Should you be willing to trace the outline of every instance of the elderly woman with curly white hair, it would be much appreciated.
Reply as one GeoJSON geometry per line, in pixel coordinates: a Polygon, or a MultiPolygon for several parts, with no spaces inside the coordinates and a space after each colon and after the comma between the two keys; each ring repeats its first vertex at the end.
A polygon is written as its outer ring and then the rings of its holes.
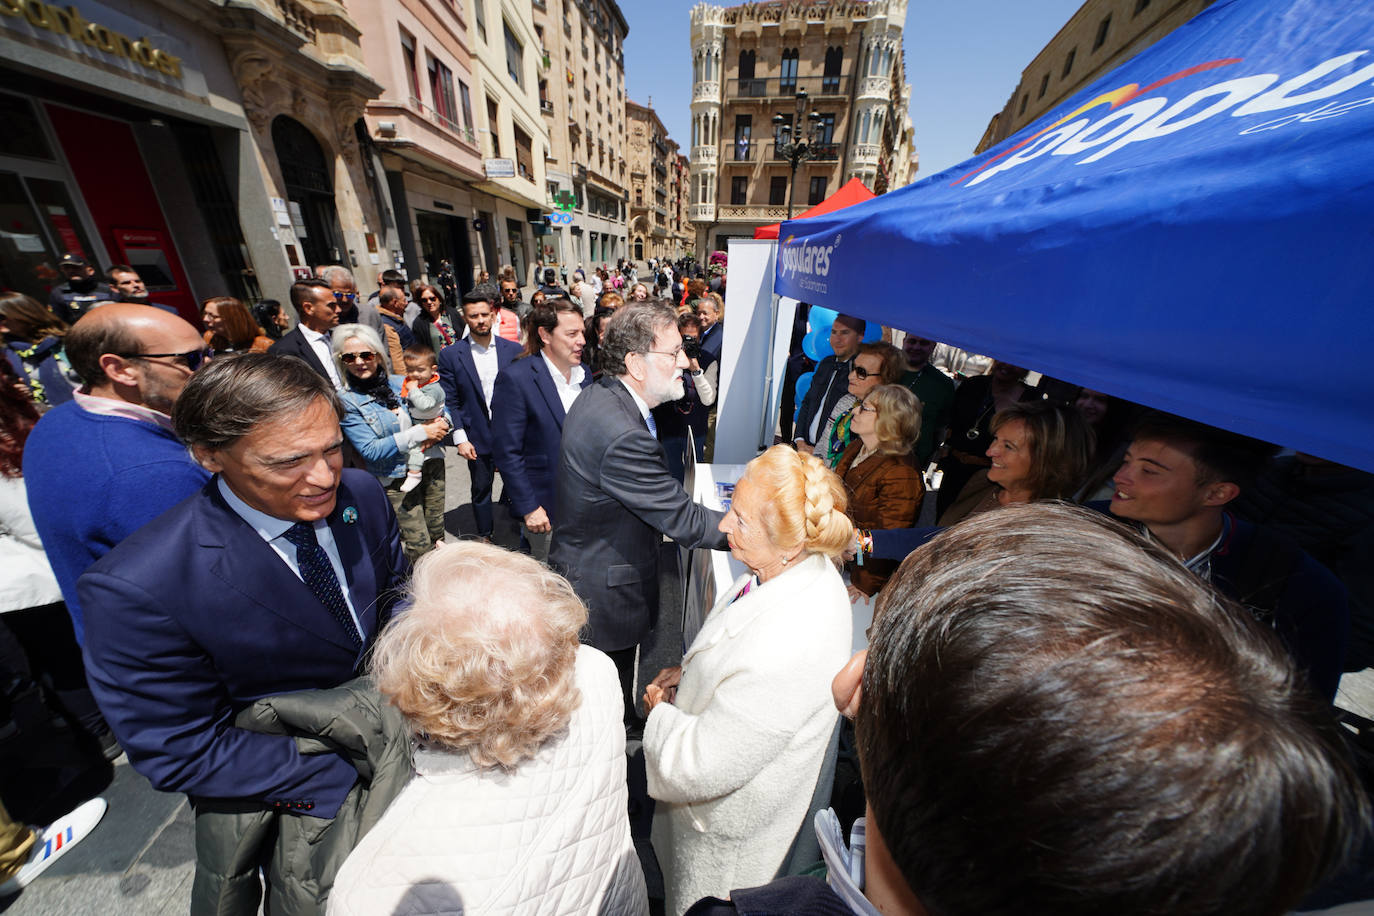
{"type": "Polygon", "coordinates": [[[646,914],[646,886],[628,826],[623,701],[615,666],[605,654],[578,643],[588,613],[566,580],[531,558],[480,542],[441,545],[416,564],[410,607],[379,636],[370,668],[378,688],[406,717],[415,737],[415,776],[344,863],[329,899],[330,916],[374,914],[504,913],[519,914],[589,913],[646,914]]]}
{"type": "Polygon", "coordinates": [[[835,562],[853,538],[842,481],[818,458],[776,445],[748,464],[721,525],[733,556],[749,568],[716,602],[678,668],[666,669],[646,688],[644,745],[649,794],[657,800],[652,841],[664,874],[668,912],[679,914],[701,897],[726,895],[730,889],[765,884],[777,875],[805,819],[837,720],[829,685],[850,654],[853,620],[845,586],[835,562]]]}

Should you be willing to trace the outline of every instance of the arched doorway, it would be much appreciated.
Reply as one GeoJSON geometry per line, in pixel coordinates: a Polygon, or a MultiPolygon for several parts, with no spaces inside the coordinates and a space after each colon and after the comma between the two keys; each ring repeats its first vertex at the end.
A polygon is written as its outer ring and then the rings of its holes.
{"type": "Polygon", "coordinates": [[[285,115],[279,115],[272,122],[272,138],[285,186],[284,191],[290,203],[292,224],[301,245],[305,266],[343,263],[344,246],[334,201],[332,173],[323,149],[310,131],[299,122],[285,115]]]}
{"type": "Polygon", "coordinates": [[[636,237],[634,244],[634,258],[636,261],[640,261],[644,260],[644,252],[643,239],[640,237],[636,237]]]}

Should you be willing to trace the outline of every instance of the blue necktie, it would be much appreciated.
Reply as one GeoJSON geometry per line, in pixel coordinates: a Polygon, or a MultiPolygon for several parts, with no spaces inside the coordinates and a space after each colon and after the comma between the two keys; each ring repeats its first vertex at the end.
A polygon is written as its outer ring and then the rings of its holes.
{"type": "Polygon", "coordinates": [[[654,438],[657,439],[658,432],[655,421],[651,413],[646,416],[646,420],[648,428],[654,438]]]}
{"type": "Polygon", "coordinates": [[[303,581],[358,645],[362,645],[361,637],[349,611],[332,564],[324,549],[319,545],[313,526],[303,522],[298,522],[285,532],[284,537],[297,548],[297,562],[303,581]]]}

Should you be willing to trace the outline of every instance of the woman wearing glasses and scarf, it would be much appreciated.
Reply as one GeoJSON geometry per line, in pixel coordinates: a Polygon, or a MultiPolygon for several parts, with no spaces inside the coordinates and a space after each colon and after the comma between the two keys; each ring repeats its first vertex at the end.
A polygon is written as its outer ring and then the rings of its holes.
{"type": "Polygon", "coordinates": [[[443,498],[442,461],[437,475],[427,467],[420,486],[403,493],[401,486],[406,481],[407,457],[411,447],[436,444],[445,438],[452,427],[446,414],[421,424],[413,423],[399,394],[403,377],[386,375],[382,360],[383,344],[374,329],[357,323],[337,326],[332,335],[331,348],[345,385],[339,395],[345,407],[341,430],[365,462],[366,469],[381,481],[398,518],[405,551],[412,562],[431,549],[443,532],[430,532],[425,519],[426,499],[443,498]]]}
{"type": "Polygon", "coordinates": [[[831,469],[835,469],[853,439],[851,427],[855,405],[880,385],[898,384],[907,368],[907,362],[901,350],[888,343],[874,342],[860,344],[848,377],[848,390],[836,403],[818,439],[813,453],[831,469]]]}

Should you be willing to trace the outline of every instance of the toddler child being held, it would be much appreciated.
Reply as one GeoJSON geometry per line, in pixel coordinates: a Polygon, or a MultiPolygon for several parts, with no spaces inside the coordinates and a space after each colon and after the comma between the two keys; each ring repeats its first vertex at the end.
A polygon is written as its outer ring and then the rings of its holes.
{"type": "MultiPolygon", "coordinates": [[[[435,352],[427,346],[415,345],[404,350],[405,380],[402,385],[401,394],[408,400],[410,417],[417,423],[425,423],[442,415],[445,407],[445,395],[440,383],[435,352]]],[[[421,484],[423,462],[428,458],[443,457],[438,445],[427,448],[414,447],[409,450],[407,458],[407,476],[400,486],[401,492],[410,492],[421,484]]]]}

